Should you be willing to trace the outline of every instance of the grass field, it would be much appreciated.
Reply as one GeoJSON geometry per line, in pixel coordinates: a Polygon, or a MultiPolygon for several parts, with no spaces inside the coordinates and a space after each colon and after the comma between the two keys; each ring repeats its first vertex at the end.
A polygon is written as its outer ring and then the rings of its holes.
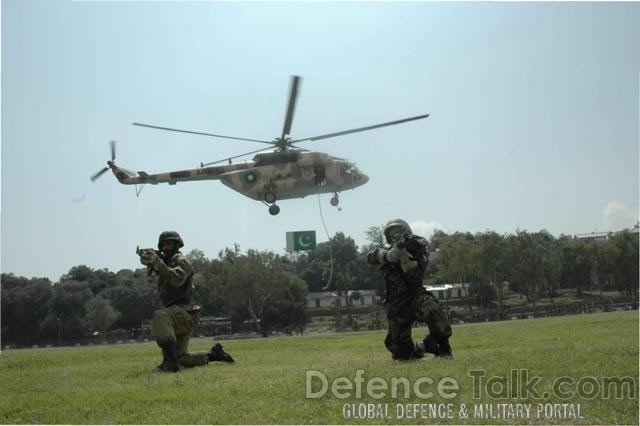
{"type": "MultiPolygon", "coordinates": [[[[456,360],[427,359],[408,362],[392,362],[383,345],[384,332],[371,332],[227,341],[224,348],[238,361],[233,365],[216,363],[174,374],[151,373],[150,369],[159,362],[160,352],[154,343],[124,345],[4,351],[0,357],[0,419],[1,423],[130,424],[276,423],[293,424],[326,423],[355,424],[638,424],[638,345],[639,316],[634,311],[455,326],[451,341],[456,360]],[[527,369],[529,377],[541,377],[535,388],[542,397],[509,397],[509,382],[513,370],[527,369]],[[322,398],[305,398],[305,370],[320,370],[328,379],[328,390],[322,398]],[[391,378],[408,378],[410,397],[405,398],[403,385],[397,386],[398,394],[393,397],[390,387],[383,398],[378,398],[381,389],[367,391],[367,385],[381,385],[370,379],[377,376],[391,382],[391,378]],[[634,381],[620,399],[603,394],[603,379],[608,377],[630,377],[634,381]],[[356,398],[356,387],[346,391],[346,378],[338,382],[337,396],[352,394],[343,400],[332,393],[332,380],[343,375],[353,382],[358,369],[364,370],[361,398],[356,398]],[[488,393],[483,385],[476,400],[470,371],[486,370],[484,380],[496,376],[508,379],[492,379],[488,393]],[[573,379],[575,384],[563,386],[562,391],[582,391],[567,400],[552,393],[552,383],[563,376],[573,379]],[[501,410],[508,414],[509,406],[499,404],[525,404],[531,404],[529,414],[504,419],[501,410]],[[448,399],[439,395],[437,384],[444,377],[450,377],[458,383],[458,390],[443,390],[448,399]],[[427,405],[419,406],[418,412],[407,410],[407,404],[441,404],[436,418],[427,405]],[[565,410],[579,406],[581,418],[569,418],[565,410]],[[482,416],[474,411],[480,404],[491,404],[492,412],[484,405],[482,416]],[[461,403],[470,410],[467,418],[460,417],[461,403]],[[446,413],[446,404],[451,404],[451,414],[446,413]],[[491,399],[490,390],[500,394],[491,399]],[[541,405],[541,418],[536,412],[541,405]]],[[[211,341],[194,339],[190,350],[209,349],[211,341]]],[[[321,380],[314,376],[309,383],[312,392],[321,392],[321,380]]],[[[414,330],[414,337],[422,337],[425,330],[414,330]]]]}

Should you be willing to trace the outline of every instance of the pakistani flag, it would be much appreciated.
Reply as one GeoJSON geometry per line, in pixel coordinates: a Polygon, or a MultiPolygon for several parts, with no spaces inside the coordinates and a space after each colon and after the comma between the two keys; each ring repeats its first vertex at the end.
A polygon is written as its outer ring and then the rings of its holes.
{"type": "Polygon", "coordinates": [[[287,232],[286,235],[287,247],[287,251],[291,252],[294,251],[311,250],[315,249],[316,245],[316,238],[315,231],[303,231],[287,232]]]}

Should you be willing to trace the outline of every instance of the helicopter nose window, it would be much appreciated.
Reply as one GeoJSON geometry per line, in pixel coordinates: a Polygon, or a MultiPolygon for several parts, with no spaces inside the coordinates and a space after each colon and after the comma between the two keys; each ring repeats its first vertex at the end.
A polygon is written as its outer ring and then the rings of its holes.
{"type": "Polygon", "coordinates": [[[342,176],[350,176],[354,173],[358,173],[356,167],[351,164],[344,164],[340,166],[340,171],[342,176]]]}

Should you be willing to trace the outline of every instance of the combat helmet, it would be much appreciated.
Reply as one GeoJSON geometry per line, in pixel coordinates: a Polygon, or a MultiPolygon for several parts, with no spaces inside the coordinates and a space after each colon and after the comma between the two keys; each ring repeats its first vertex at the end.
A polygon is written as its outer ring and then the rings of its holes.
{"type": "Polygon", "coordinates": [[[401,227],[401,232],[406,232],[412,235],[412,230],[407,222],[399,218],[388,221],[384,229],[384,233],[385,239],[388,244],[392,243],[389,233],[390,228],[397,226],[401,227]]]}
{"type": "Polygon", "coordinates": [[[184,245],[183,241],[178,233],[174,231],[165,231],[160,234],[158,242],[158,249],[160,249],[160,247],[163,241],[172,240],[177,241],[178,245],[178,248],[180,248],[184,246],[184,245]]]}

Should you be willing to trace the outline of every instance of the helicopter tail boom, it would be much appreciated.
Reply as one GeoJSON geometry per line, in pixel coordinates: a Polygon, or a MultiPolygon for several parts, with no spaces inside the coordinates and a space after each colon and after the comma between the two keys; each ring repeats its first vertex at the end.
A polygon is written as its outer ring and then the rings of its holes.
{"type": "Polygon", "coordinates": [[[251,164],[240,164],[212,167],[205,167],[168,172],[151,174],[144,171],[132,172],[118,167],[113,164],[109,166],[120,183],[127,185],[150,184],[168,183],[172,185],[178,182],[188,181],[211,180],[218,180],[224,174],[233,171],[248,168],[251,164]]]}

